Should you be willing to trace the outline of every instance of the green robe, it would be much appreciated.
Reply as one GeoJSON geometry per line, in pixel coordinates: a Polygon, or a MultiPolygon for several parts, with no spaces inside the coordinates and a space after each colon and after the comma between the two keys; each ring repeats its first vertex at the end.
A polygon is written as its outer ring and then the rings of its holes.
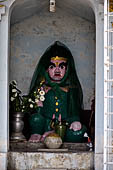
{"type": "MultiPolygon", "coordinates": [[[[43,107],[41,107],[37,109],[37,113],[33,114],[30,119],[31,134],[41,134],[41,135],[45,132],[50,131],[52,130],[50,126],[50,125],[52,118],[53,114],[55,114],[55,118],[58,119],[60,113],[63,121],[64,120],[69,123],[70,126],[72,122],[76,121],[80,121],[79,115],[79,111],[77,107],[76,102],[75,103],[71,111],[75,113],[73,114],[69,114],[70,109],[69,108],[69,104],[70,96],[69,98],[70,91],[76,92],[74,91],[76,90],[72,88],[67,92],[61,90],[61,96],[59,99],[55,94],[55,93],[52,89],[47,92],[45,96],[45,100],[43,103],[43,107]],[[57,106],[56,104],[57,102],[57,106]]],[[[84,141],[84,137],[83,137],[86,130],[85,126],[82,126],[82,129],[78,131],[76,131],[70,130],[68,127],[65,136],[64,141],[69,142],[82,142],[84,141]]],[[[74,94],[77,95],[77,92],[74,94]]],[[[76,95],[75,97],[77,97],[76,95]]]]}

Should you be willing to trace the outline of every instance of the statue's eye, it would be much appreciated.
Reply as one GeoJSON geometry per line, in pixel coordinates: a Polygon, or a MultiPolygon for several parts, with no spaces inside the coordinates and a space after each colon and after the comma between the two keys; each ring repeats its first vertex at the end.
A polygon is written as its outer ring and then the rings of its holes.
{"type": "Polygon", "coordinates": [[[59,68],[64,69],[68,68],[67,67],[66,68],[67,64],[68,63],[62,62],[59,64],[59,68]]]}
{"type": "Polygon", "coordinates": [[[55,66],[51,65],[50,64],[49,69],[53,69],[54,67],[55,66]]]}
{"type": "Polygon", "coordinates": [[[61,65],[60,68],[63,69],[66,67],[63,65],[61,65]]]}

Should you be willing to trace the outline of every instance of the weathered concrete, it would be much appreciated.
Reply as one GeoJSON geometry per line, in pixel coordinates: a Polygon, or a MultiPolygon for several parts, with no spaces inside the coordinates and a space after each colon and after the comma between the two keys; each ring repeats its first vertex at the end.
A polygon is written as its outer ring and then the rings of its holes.
{"type": "Polygon", "coordinates": [[[82,170],[93,170],[94,166],[93,156],[93,152],[86,152],[78,153],[80,152],[74,153],[60,153],[40,152],[30,153],[24,152],[18,153],[20,152],[9,152],[8,155],[8,170],[28,170],[37,170],[38,168],[47,169],[45,168],[51,169],[55,168],[56,169],[65,169],[82,170]]]}
{"type": "Polygon", "coordinates": [[[94,166],[94,162],[93,158],[94,158],[93,152],[89,152],[90,148],[89,148],[87,143],[63,143],[63,144],[60,149],[56,149],[50,150],[52,149],[47,149],[44,143],[19,142],[11,142],[10,145],[10,151],[8,154],[8,170],[23,170],[46,169],[44,168],[50,169],[54,169],[52,168],[59,169],[66,169],[85,170],[92,170],[94,166]]]}

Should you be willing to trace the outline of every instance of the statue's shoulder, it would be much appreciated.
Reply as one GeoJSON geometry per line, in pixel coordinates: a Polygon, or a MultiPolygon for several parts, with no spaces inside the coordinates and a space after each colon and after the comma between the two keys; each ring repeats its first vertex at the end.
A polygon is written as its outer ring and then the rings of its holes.
{"type": "Polygon", "coordinates": [[[60,87],[62,91],[63,90],[64,92],[68,92],[69,91],[69,87],[67,86],[65,87],[60,87]]]}
{"type": "Polygon", "coordinates": [[[74,85],[71,86],[69,85],[70,86],[60,87],[62,91],[63,90],[65,92],[70,92],[68,91],[72,90],[76,89],[76,86],[74,85]]]}

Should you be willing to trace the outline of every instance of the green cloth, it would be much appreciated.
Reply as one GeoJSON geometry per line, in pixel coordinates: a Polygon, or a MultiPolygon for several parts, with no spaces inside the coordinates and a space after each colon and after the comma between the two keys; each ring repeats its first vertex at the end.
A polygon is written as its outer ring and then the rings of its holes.
{"type": "MultiPolygon", "coordinates": [[[[40,59],[35,71],[31,82],[30,91],[29,93],[31,93],[35,90],[41,86],[45,87],[46,86],[51,87],[51,90],[48,91],[45,96],[45,100],[43,103],[43,107],[39,107],[35,113],[30,117],[30,120],[31,134],[41,134],[41,135],[45,132],[51,130],[50,126],[50,122],[52,118],[52,117],[54,113],[57,119],[60,113],[62,117],[62,120],[65,120],[70,124],[75,121],[80,121],[80,119],[79,115],[83,105],[83,96],[81,86],[76,73],[73,57],[70,51],[65,45],[58,41],[55,42],[55,43],[48,48],[40,59]],[[49,66],[49,65],[51,58],[56,56],[67,58],[67,64],[68,64],[66,73],[64,77],[61,81],[60,83],[53,83],[49,77],[47,72],[46,71],[49,66]],[[58,97],[57,101],[59,104],[57,108],[58,108],[58,112],[54,111],[56,110],[56,104],[55,106],[56,101],[55,97],[57,96],[58,97]],[[69,88],[68,92],[64,92],[61,88],[69,88]],[[43,84],[41,84],[41,83],[44,79],[43,84]]],[[[65,141],[72,142],[81,142],[85,139],[84,138],[83,136],[86,130],[87,129],[83,126],[82,125],[82,129],[78,131],[74,132],[73,130],[67,129],[67,132],[65,136],[65,141]]]]}
{"type": "MultiPolygon", "coordinates": [[[[51,120],[54,112],[55,116],[55,117],[58,121],[59,114],[61,114],[62,118],[62,120],[64,120],[69,123],[69,125],[74,121],[80,121],[80,119],[78,113],[79,113],[76,105],[77,104],[73,105],[73,110],[75,114],[74,114],[70,116],[68,113],[69,94],[72,89],[68,90],[70,91],[68,92],[61,91],[61,100],[60,98],[56,99],[54,98],[56,97],[55,93],[52,89],[48,91],[48,92],[45,96],[46,99],[43,104],[44,106],[37,109],[37,113],[33,114],[30,119],[31,134],[41,134],[41,136],[44,132],[52,130],[50,126],[50,125],[51,120]],[[56,102],[58,102],[58,106],[57,107],[56,102]],[[58,112],[56,112],[56,107],[58,110],[58,112]]],[[[83,142],[84,139],[83,136],[86,130],[87,129],[83,126],[84,127],[80,130],[75,132],[72,130],[71,131],[68,127],[65,136],[65,141],[70,142],[83,142]]],[[[75,95],[77,94],[76,92],[75,95]]]]}

